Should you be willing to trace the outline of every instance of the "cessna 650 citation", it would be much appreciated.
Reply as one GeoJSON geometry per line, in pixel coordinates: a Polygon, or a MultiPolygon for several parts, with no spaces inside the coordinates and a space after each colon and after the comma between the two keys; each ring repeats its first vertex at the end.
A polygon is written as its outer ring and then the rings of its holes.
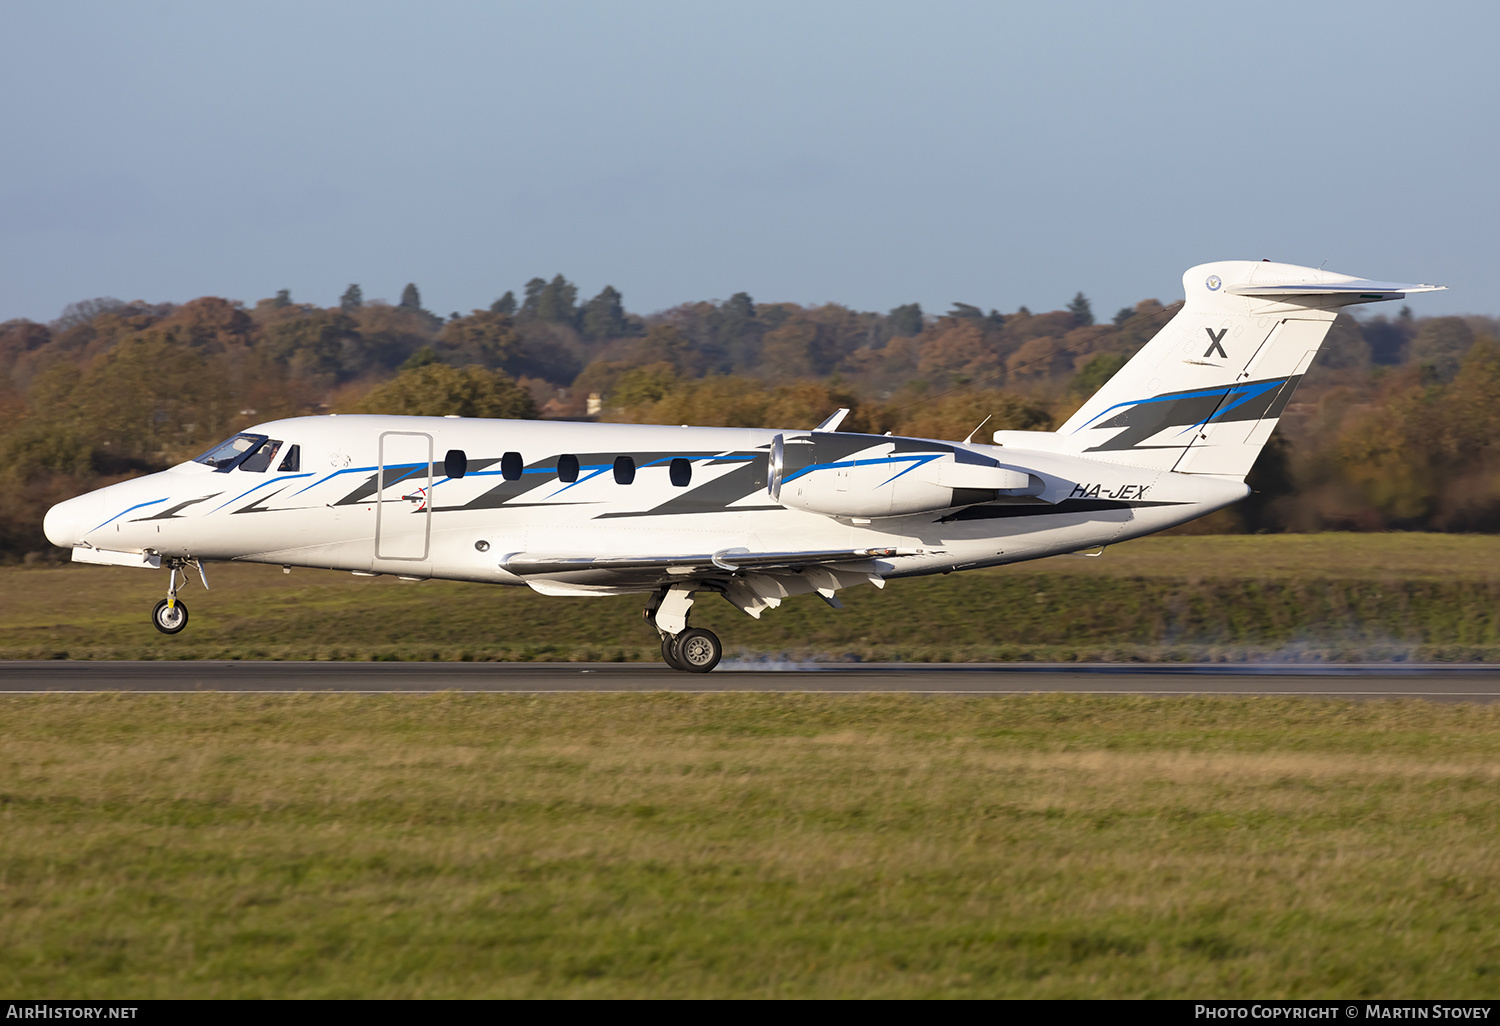
{"type": "Polygon", "coordinates": [[[695,595],[714,592],[755,618],[790,596],[814,592],[837,609],[837,591],[852,585],[1006,564],[1118,543],[1202,516],[1248,496],[1246,477],[1341,307],[1436,290],[1441,286],[1374,281],[1273,262],[1228,261],[1201,265],[1184,274],[1186,304],[1108,383],[1055,432],[996,430],[991,444],[839,432],[843,409],[811,431],[387,416],[319,416],[264,422],[176,467],[61,502],[45,516],[45,533],[77,562],[170,569],[167,595],[152,612],[155,628],[170,635],[184,629],[189,613],[176,594],[180,571],[211,561],[240,561],[530,587],[548,597],[643,594],[646,619],[661,637],[663,659],[675,669],[707,673],[722,656],[718,637],[687,625],[695,595]]]}

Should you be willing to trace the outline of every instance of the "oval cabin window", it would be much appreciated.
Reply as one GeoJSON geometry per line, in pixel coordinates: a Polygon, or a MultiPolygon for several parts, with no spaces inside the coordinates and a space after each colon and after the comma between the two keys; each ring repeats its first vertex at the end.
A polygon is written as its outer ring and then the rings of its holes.
{"type": "Polygon", "coordinates": [[[633,482],[636,470],[636,464],[631,456],[620,456],[615,459],[613,466],[614,479],[618,484],[628,485],[633,482]]]}

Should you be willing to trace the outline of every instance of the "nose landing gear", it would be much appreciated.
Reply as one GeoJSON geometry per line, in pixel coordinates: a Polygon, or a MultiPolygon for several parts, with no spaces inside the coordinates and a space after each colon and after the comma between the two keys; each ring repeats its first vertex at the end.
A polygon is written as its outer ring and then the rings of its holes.
{"type": "Polygon", "coordinates": [[[155,605],[152,615],[152,623],[156,630],[164,634],[173,635],[181,632],[188,624],[188,609],[184,603],[177,599],[178,571],[185,566],[192,566],[197,569],[205,590],[208,590],[206,575],[200,561],[192,559],[173,558],[167,563],[170,569],[168,596],[155,605]]]}
{"type": "Polygon", "coordinates": [[[179,633],[186,627],[188,620],[188,610],[185,602],[175,601],[175,597],[160,600],[153,609],[152,620],[153,625],[159,632],[170,635],[179,633]]]}
{"type": "Polygon", "coordinates": [[[687,627],[687,616],[693,602],[693,593],[687,585],[673,585],[654,594],[651,602],[644,611],[645,618],[660,635],[663,661],[672,669],[705,674],[715,668],[722,656],[722,644],[714,633],[705,629],[687,627]]]}

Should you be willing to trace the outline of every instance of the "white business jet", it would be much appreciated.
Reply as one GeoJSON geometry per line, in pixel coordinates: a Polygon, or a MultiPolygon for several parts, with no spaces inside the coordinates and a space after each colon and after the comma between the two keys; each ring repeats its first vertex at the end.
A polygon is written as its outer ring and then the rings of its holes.
{"type": "Polygon", "coordinates": [[[665,661],[676,669],[707,673],[723,653],[715,634],[687,625],[695,596],[714,592],[755,618],[790,596],[814,592],[838,609],[837,591],[852,585],[1006,564],[1117,543],[1201,517],[1249,495],[1245,479],[1341,307],[1442,288],[1375,281],[1272,262],[1229,261],[1200,265],[1184,274],[1185,305],[1138,354],[1056,432],[996,430],[990,444],[839,432],[844,409],[810,431],[387,416],[307,416],[259,424],[186,463],[59,503],[45,517],[45,533],[77,562],[170,569],[167,595],[152,612],[155,628],[172,635],[186,627],[189,611],[176,595],[180,572],[213,561],[239,561],[529,587],[548,597],[642,594],[665,661]]]}

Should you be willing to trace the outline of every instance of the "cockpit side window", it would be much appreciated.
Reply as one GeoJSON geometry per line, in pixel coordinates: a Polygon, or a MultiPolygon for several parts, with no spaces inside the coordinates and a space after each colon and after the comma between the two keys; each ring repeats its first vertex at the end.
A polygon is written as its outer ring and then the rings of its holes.
{"type": "Polygon", "coordinates": [[[209,466],[220,472],[230,471],[248,455],[268,439],[266,435],[243,433],[213,447],[195,458],[192,461],[209,466]]]}
{"type": "Polygon", "coordinates": [[[289,447],[285,456],[276,470],[280,473],[300,471],[300,445],[294,444],[289,447]]]}
{"type": "Polygon", "coordinates": [[[239,470],[249,472],[263,473],[267,470],[281,447],[283,441],[266,439],[256,449],[241,462],[239,470]]]}

